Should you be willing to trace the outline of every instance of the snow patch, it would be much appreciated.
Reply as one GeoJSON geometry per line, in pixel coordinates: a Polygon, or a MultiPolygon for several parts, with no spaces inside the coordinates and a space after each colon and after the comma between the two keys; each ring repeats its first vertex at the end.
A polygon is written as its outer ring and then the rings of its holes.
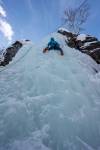
{"type": "Polygon", "coordinates": [[[77,40],[84,41],[86,38],[86,34],[81,34],[77,36],[77,40]]]}
{"type": "Polygon", "coordinates": [[[58,31],[62,31],[71,32],[67,29],[62,27],[58,29],[58,31]]]}

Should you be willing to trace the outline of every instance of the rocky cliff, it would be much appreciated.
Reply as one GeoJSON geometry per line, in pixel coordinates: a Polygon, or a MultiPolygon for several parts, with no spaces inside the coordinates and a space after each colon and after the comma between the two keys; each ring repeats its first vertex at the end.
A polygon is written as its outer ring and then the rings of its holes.
{"type": "Polygon", "coordinates": [[[0,63],[0,66],[7,66],[5,65],[9,64],[10,60],[11,62],[13,58],[22,46],[23,46],[25,42],[29,42],[29,40],[24,40],[26,41],[17,41],[15,42],[9,47],[4,51],[2,55],[3,59],[0,63]]]}
{"type": "Polygon", "coordinates": [[[81,51],[83,53],[85,53],[92,57],[99,65],[100,63],[100,42],[97,38],[90,35],[80,34],[75,34],[71,32],[68,31],[68,30],[61,28],[58,30],[58,34],[59,33],[65,36],[66,42],[66,43],[69,47],[74,48],[81,51]]]}

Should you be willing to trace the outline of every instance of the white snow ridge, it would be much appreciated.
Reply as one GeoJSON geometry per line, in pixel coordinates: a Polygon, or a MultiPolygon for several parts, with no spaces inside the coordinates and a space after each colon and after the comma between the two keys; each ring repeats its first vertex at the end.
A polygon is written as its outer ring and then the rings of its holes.
{"type": "Polygon", "coordinates": [[[100,78],[96,75],[95,71],[98,67],[96,63],[88,56],[76,50],[67,47],[64,40],[63,36],[58,33],[51,34],[60,44],[64,52],[64,56],[60,56],[60,53],[57,51],[50,51],[46,53],[42,53],[43,48],[46,46],[50,38],[49,36],[39,44],[35,46],[29,43],[19,50],[16,56],[11,63],[7,66],[5,70],[0,69],[0,150],[91,150],[99,150],[100,146],[100,83],[100,78]]]}

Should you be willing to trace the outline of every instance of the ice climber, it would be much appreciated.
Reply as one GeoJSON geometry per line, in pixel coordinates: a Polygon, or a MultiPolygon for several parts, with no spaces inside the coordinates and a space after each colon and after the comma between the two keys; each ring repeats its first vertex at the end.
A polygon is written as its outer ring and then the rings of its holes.
{"type": "Polygon", "coordinates": [[[50,41],[47,46],[43,51],[43,53],[44,53],[51,50],[56,50],[60,51],[61,55],[64,55],[63,51],[60,47],[60,44],[56,41],[55,40],[52,36],[50,40],[50,41]]]}

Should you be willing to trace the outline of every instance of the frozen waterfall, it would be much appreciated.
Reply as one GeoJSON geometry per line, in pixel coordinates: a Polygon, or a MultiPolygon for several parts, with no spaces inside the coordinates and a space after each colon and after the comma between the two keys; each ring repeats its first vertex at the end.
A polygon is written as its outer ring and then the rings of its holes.
{"type": "Polygon", "coordinates": [[[37,45],[28,44],[21,49],[19,51],[16,56],[10,64],[3,70],[3,68],[0,68],[0,150],[100,150],[100,76],[95,73],[95,69],[98,69],[98,65],[88,56],[76,50],[69,48],[64,41],[64,37],[57,33],[53,33],[37,45]],[[45,47],[51,35],[59,42],[64,52],[64,56],[60,56],[59,52],[53,51],[48,52],[45,54],[42,53],[43,48],[45,47]]]}

